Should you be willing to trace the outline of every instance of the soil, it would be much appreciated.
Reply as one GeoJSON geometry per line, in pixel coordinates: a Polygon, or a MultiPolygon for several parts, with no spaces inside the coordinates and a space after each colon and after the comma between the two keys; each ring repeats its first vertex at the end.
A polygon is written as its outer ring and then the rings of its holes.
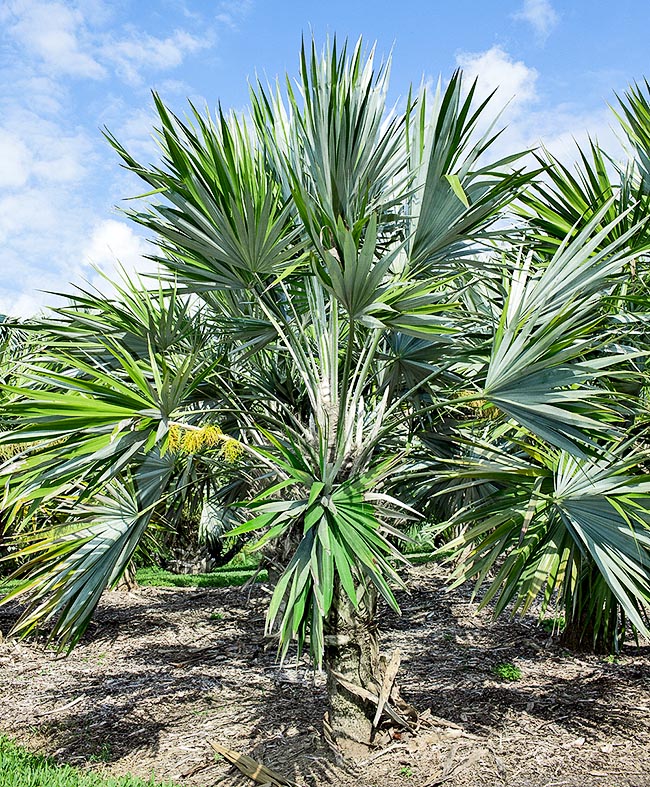
{"type": "MultiPolygon", "coordinates": [[[[90,630],[67,658],[36,644],[5,639],[0,645],[0,730],[31,750],[53,755],[58,761],[118,774],[169,779],[186,786],[250,787],[255,783],[212,751],[209,740],[253,758],[300,786],[379,787],[481,787],[558,787],[563,786],[650,787],[650,647],[626,645],[618,661],[566,652],[532,618],[492,621],[488,611],[479,613],[466,588],[447,592],[444,568],[431,564],[409,570],[410,595],[401,597],[402,618],[386,610],[381,619],[383,652],[401,649],[402,663],[399,679],[403,696],[419,709],[431,708],[430,724],[415,735],[390,730],[382,734],[382,744],[354,765],[344,762],[323,736],[325,680],[311,671],[305,660],[279,666],[273,641],[264,637],[264,614],[271,590],[265,587],[200,590],[148,588],[105,594],[90,630]],[[521,679],[506,681],[493,672],[500,663],[518,667],[521,679]]],[[[6,634],[19,609],[16,605],[0,608],[0,630],[6,634]]]]}

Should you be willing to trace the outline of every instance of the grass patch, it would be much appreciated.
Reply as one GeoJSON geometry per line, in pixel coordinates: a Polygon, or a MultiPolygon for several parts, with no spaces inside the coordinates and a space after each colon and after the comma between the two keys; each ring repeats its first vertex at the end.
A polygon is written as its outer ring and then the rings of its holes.
{"type": "Polygon", "coordinates": [[[437,553],[432,550],[428,550],[426,551],[419,551],[411,553],[405,553],[405,556],[412,565],[419,565],[434,562],[439,562],[446,557],[446,553],[437,553]]]}
{"type": "Polygon", "coordinates": [[[0,787],[175,787],[173,782],[157,782],[152,779],[146,781],[132,776],[118,777],[107,777],[97,773],[80,770],[67,765],[58,765],[52,760],[41,755],[35,755],[20,747],[4,736],[0,736],[0,787]]]}
{"type": "MultiPolygon", "coordinates": [[[[166,587],[199,587],[212,588],[241,586],[254,577],[258,569],[258,563],[249,558],[245,560],[238,559],[209,573],[193,574],[176,574],[158,567],[145,567],[137,570],[136,577],[138,584],[143,586],[166,587]]],[[[4,596],[20,584],[20,580],[11,580],[0,578],[0,597],[4,596]]],[[[257,573],[256,581],[262,582],[268,580],[268,573],[265,569],[257,573]]]]}
{"type": "MultiPolygon", "coordinates": [[[[240,586],[244,584],[253,577],[258,569],[258,562],[248,556],[238,556],[228,564],[211,572],[198,574],[176,574],[158,567],[152,566],[137,569],[136,578],[139,585],[158,587],[190,587],[213,588],[240,586]]],[[[439,561],[445,557],[445,553],[437,554],[430,550],[415,552],[405,555],[412,565],[419,565],[439,561]]],[[[10,580],[0,577],[0,598],[10,592],[20,584],[20,580],[10,580]]],[[[268,574],[266,570],[261,570],[257,576],[256,581],[263,582],[268,581],[268,574]]]]}
{"type": "MultiPolygon", "coordinates": [[[[157,567],[139,568],[136,573],[137,583],[142,586],[165,587],[191,587],[214,588],[240,586],[244,584],[255,575],[256,569],[219,569],[213,572],[198,574],[176,574],[157,567]]],[[[0,581],[0,597],[7,594],[20,584],[20,581],[15,580],[11,581],[0,581]]],[[[255,581],[268,581],[268,575],[266,570],[261,570],[255,581]]]]}
{"type": "Polygon", "coordinates": [[[19,580],[11,580],[0,578],[0,596],[5,595],[8,593],[20,584],[19,580]]]}
{"type": "MultiPolygon", "coordinates": [[[[158,567],[152,566],[137,569],[136,578],[139,585],[158,587],[189,587],[212,588],[239,586],[244,584],[253,577],[258,569],[258,562],[253,558],[247,555],[240,555],[233,559],[230,563],[211,572],[198,574],[176,574],[158,567]]],[[[412,565],[419,565],[442,560],[446,556],[444,552],[436,554],[430,550],[422,550],[405,555],[412,565]]],[[[20,580],[10,580],[0,577],[0,598],[10,592],[20,584],[20,580]]],[[[268,574],[266,570],[261,570],[257,576],[256,581],[263,582],[268,581],[268,574]]]]}
{"type": "MultiPolygon", "coordinates": [[[[209,573],[188,575],[189,574],[177,574],[155,567],[140,568],[136,573],[137,583],[144,586],[165,587],[171,586],[178,587],[207,587],[211,588],[241,586],[255,575],[257,568],[224,567],[209,573]]],[[[262,570],[257,574],[256,581],[265,581],[269,578],[266,570],[262,570]]]]}

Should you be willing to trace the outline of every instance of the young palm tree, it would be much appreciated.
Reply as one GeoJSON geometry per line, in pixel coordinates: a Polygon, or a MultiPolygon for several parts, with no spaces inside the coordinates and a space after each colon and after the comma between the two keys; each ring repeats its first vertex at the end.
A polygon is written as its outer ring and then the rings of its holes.
{"type": "MultiPolygon", "coordinates": [[[[267,628],[277,634],[283,657],[293,641],[328,671],[331,727],[339,740],[370,740],[385,665],[378,653],[376,610],[378,596],[397,610],[402,521],[420,514],[406,502],[450,474],[455,485],[488,489],[490,505],[515,501],[524,512],[521,533],[525,538],[531,502],[555,493],[560,519],[569,508],[583,525],[585,549],[629,527],[626,549],[611,549],[599,563],[621,604],[636,613],[638,588],[649,587],[645,510],[631,498],[646,493],[644,484],[625,475],[609,446],[621,437],[626,412],[598,382],[629,362],[630,354],[603,342],[600,299],[624,274],[632,228],[611,236],[620,219],[603,222],[609,202],[546,260],[512,254],[499,217],[534,175],[515,168],[521,155],[490,161],[491,132],[476,134],[488,102],[475,106],[473,86],[465,92],[459,72],[431,97],[425,87],[399,112],[386,112],[388,63],[375,68],[374,55],[332,44],[322,53],[302,47],[299,81],[272,89],[257,84],[252,90],[251,122],[219,111],[215,119],[194,110],[191,124],[172,115],[156,95],[162,160],[157,165],[141,165],[109,134],[126,167],[146,181],[151,201],[129,215],[153,234],[169,290],[139,296],[133,286],[120,299],[161,305],[135,332],[129,309],[80,300],[48,328],[59,338],[25,370],[28,383],[9,389],[1,415],[13,424],[6,439],[32,446],[4,467],[9,514],[27,516],[47,500],[75,501],[69,517],[77,529],[30,545],[24,583],[13,595],[31,594],[18,632],[45,625],[66,644],[79,640],[104,587],[118,579],[160,508],[174,505],[183,489],[199,489],[202,501],[218,496],[242,517],[232,535],[257,533],[259,549],[276,543],[281,570],[268,610],[267,628]],[[597,507],[574,507],[569,476],[600,472],[605,461],[608,483],[593,482],[597,507]],[[603,509],[621,514],[612,528],[602,527],[603,509]],[[527,461],[546,452],[555,464],[527,461]]],[[[485,494],[469,518],[487,515],[485,534],[500,526],[499,512],[482,510],[485,494]]]]}

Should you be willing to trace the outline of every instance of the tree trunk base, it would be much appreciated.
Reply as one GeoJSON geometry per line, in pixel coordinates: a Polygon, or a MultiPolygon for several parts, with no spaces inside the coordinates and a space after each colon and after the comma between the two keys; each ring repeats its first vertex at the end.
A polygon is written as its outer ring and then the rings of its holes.
{"type": "MultiPolygon", "coordinates": [[[[371,751],[371,745],[369,741],[357,740],[349,736],[350,731],[347,726],[343,731],[341,728],[335,729],[330,722],[331,718],[329,711],[325,713],[323,720],[324,736],[326,741],[342,760],[354,762],[365,759],[371,751]]],[[[359,734],[364,734],[364,730],[359,730],[359,734]]]]}
{"type": "Polygon", "coordinates": [[[581,621],[577,623],[568,623],[560,635],[558,641],[560,645],[570,651],[575,652],[589,653],[596,655],[606,655],[611,653],[612,649],[602,636],[594,636],[593,626],[590,626],[581,621]]]}
{"type": "Polygon", "coordinates": [[[377,630],[375,620],[376,597],[371,589],[366,587],[356,609],[338,583],[335,589],[335,601],[326,626],[324,660],[327,674],[328,720],[332,736],[339,748],[353,750],[371,743],[373,731],[372,689],[376,686],[379,662],[377,630]]]}
{"type": "Polygon", "coordinates": [[[335,590],[335,602],[327,622],[325,636],[325,661],[329,707],[325,730],[344,757],[355,759],[366,757],[370,746],[375,744],[377,732],[384,729],[415,732],[420,717],[416,710],[402,699],[395,682],[401,659],[400,650],[396,649],[389,658],[379,654],[376,620],[376,597],[373,588],[361,588],[356,608],[339,586],[335,590]]]}
{"type": "Polygon", "coordinates": [[[131,592],[139,587],[136,576],[136,571],[132,564],[129,564],[115,586],[111,589],[114,591],[131,592]]]}

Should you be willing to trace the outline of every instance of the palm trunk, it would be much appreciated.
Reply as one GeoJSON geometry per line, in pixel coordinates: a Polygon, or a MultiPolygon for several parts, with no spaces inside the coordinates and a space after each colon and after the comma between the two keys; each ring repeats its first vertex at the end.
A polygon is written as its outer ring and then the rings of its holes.
{"type": "Polygon", "coordinates": [[[618,637],[620,625],[617,603],[606,604],[603,600],[603,607],[600,611],[601,618],[597,630],[595,617],[597,611],[591,603],[599,577],[599,571],[596,565],[590,562],[583,566],[571,598],[567,604],[565,614],[566,623],[559,640],[560,644],[572,651],[579,651],[597,654],[614,653],[618,648],[618,637]]]}
{"type": "Polygon", "coordinates": [[[122,575],[113,589],[116,591],[130,592],[138,588],[135,565],[131,562],[129,562],[122,575]]]}
{"type": "Polygon", "coordinates": [[[329,724],[334,738],[344,754],[355,756],[370,743],[373,731],[372,721],[376,708],[372,703],[360,696],[366,690],[376,695],[380,686],[378,640],[376,621],[376,594],[372,588],[366,588],[356,610],[338,582],[335,587],[333,607],[326,622],[324,659],[327,676],[327,684],[329,711],[329,724]],[[345,687],[346,683],[362,691],[352,691],[345,687]]]}
{"type": "Polygon", "coordinates": [[[603,641],[602,634],[596,635],[594,629],[594,625],[593,620],[582,614],[574,614],[566,619],[566,624],[559,638],[559,643],[564,647],[573,652],[587,652],[597,654],[606,653],[608,649],[603,641]]]}

